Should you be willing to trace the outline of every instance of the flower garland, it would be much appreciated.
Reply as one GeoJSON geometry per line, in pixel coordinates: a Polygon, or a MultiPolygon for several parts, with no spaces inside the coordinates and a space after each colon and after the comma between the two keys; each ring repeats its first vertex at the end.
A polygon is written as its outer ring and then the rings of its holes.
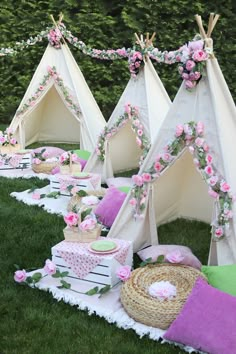
{"type": "Polygon", "coordinates": [[[69,109],[73,111],[78,116],[81,112],[79,106],[73,102],[73,99],[69,93],[68,90],[64,84],[62,79],[57,72],[55,66],[52,67],[48,66],[47,71],[48,69],[48,74],[44,76],[39,86],[33,95],[26,101],[21,109],[17,110],[16,115],[17,116],[24,114],[27,110],[35,105],[38,99],[43,93],[47,87],[50,81],[50,80],[54,80],[55,84],[59,86],[62,93],[64,97],[66,103],[69,109]]]}
{"type": "Polygon", "coordinates": [[[132,48],[124,48],[103,50],[91,48],[81,41],[70,32],[62,22],[57,27],[47,28],[36,36],[20,42],[16,42],[14,47],[10,48],[0,48],[0,56],[13,55],[24,49],[41,41],[45,38],[47,38],[49,42],[54,48],[59,49],[61,46],[60,41],[62,37],[85,54],[93,58],[104,60],[116,60],[128,58],[130,72],[132,76],[136,76],[143,63],[143,59],[145,55],[159,63],[164,63],[170,65],[176,63],[180,63],[179,68],[179,72],[185,83],[186,88],[190,90],[195,87],[203,75],[205,62],[208,58],[207,50],[203,49],[204,42],[197,37],[192,41],[176,50],[172,51],[161,51],[157,48],[150,46],[143,49],[135,46],[132,48]]]}
{"type": "Polygon", "coordinates": [[[130,119],[132,123],[131,126],[136,135],[136,142],[142,150],[142,155],[138,164],[141,165],[149,150],[151,145],[149,140],[147,136],[145,135],[143,130],[144,128],[139,119],[139,113],[137,107],[132,107],[129,103],[125,105],[125,113],[117,119],[114,125],[110,127],[105,127],[103,131],[101,132],[99,136],[97,145],[95,149],[97,155],[100,160],[104,162],[105,156],[105,142],[119,131],[121,127],[125,125],[130,119]]]}
{"type": "Polygon", "coordinates": [[[155,160],[150,169],[145,172],[141,175],[134,175],[132,178],[135,184],[132,190],[133,197],[131,198],[130,203],[133,207],[135,217],[140,215],[145,208],[146,204],[147,190],[148,184],[158,178],[183,150],[186,146],[194,157],[193,161],[205,180],[209,187],[208,191],[209,195],[215,199],[218,203],[219,208],[217,218],[212,223],[212,228],[213,238],[218,240],[226,235],[228,230],[230,221],[233,217],[232,206],[235,198],[231,194],[230,186],[221,175],[219,175],[213,163],[213,157],[209,151],[209,147],[206,142],[203,136],[204,130],[204,126],[202,122],[189,122],[183,125],[176,125],[175,139],[167,145],[162,153],[157,155],[155,160]]]}

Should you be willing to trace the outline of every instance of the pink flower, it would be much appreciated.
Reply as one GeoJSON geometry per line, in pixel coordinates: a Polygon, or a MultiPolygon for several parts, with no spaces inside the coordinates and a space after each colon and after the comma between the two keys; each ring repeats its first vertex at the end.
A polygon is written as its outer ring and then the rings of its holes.
{"type": "Polygon", "coordinates": [[[212,155],[208,154],[206,155],[206,159],[205,159],[207,163],[207,164],[211,164],[213,162],[213,158],[212,155]]]}
{"type": "Polygon", "coordinates": [[[17,142],[15,138],[11,138],[10,140],[10,144],[13,145],[15,145],[17,142]]]}
{"type": "Polygon", "coordinates": [[[220,190],[223,192],[229,192],[230,191],[230,187],[229,184],[228,184],[224,181],[223,180],[220,184],[220,190]]]}
{"type": "Polygon", "coordinates": [[[194,78],[196,81],[201,77],[201,73],[196,71],[194,73],[194,78]]]}
{"type": "Polygon", "coordinates": [[[0,137],[0,143],[2,144],[6,142],[6,138],[2,135],[0,137]]]}
{"type": "Polygon", "coordinates": [[[13,133],[13,132],[12,128],[8,127],[7,129],[6,127],[6,132],[8,135],[12,135],[13,133]]]}
{"type": "Polygon", "coordinates": [[[164,160],[162,161],[169,162],[170,161],[172,157],[171,154],[170,154],[166,152],[167,153],[163,153],[161,156],[161,158],[164,160]]]}
{"type": "Polygon", "coordinates": [[[203,149],[206,153],[207,152],[209,151],[209,147],[205,142],[203,145],[203,149]]]}
{"type": "Polygon", "coordinates": [[[196,131],[198,135],[202,135],[204,132],[204,126],[203,122],[199,121],[196,126],[196,131]]]}
{"type": "Polygon", "coordinates": [[[37,165],[41,163],[41,160],[38,158],[34,158],[33,161],[34,164],[38,164],[37,165]]]}
{"type": "Polygon", "coordinates": [[[77,154],[73,153],[72,155],[71,153],[71,158],[72,162],[79,162],[79,158],[77,154]]]}
{"type": "Polygon", "coordinates": [[[76,195],[79,190],[79,187],[75,186],[71,189],[71,193],[74,197],[76,195]]]}
{"type": "Polygon", "coordinates": [[[212,198],[217,199],[218,199],[219,195],[218,193],[213,190],[214,189],[209,188],[208,191],[208,193],[212,198]]]}
{"type": "Polygon", "coordinates": [[[64,215],[64,220],[66,224],[70,227],[75,226],[77,225],[78,221],[79,218],[77,214],[72,212],[69,212],[65,217],[64,215]]]}
{"type": "Polygon", "coordinates": [[[79,228],[82,231],[88,231],[93,230],[96,226],[97,223],[96,220],[90,217],[91,218],[86,219],[82,222],[80,223],[79,228]]]}
{"type": "Polygon", "coordinates": [[[184,257],[179,250],[176,250],[171,252],[167,254],[166,254],[165,258],[168,262],[173,263],[179,263],[183,261],[184,257]]]}
{"type": "Polygon", "coordinates": [[[134,175],[133,174],[132,179],[135,185],[136,184],[138,186],[142,186],[143,184],[143,180],[142,176],[138,175],[134,175]]]}
{"type": "Polygon", "coordinates": [[[135,198],[131,198],[133,199],[130,199],[129,204],[133,206],[136,206],[137,204],[137,202],[135,198]]]}
{"type": "Polygon", "coordinates": [[[196,86],[196,82],[195,81],[187,80],[185,81],[185,85],[187,89],[191,89],[195,87],[196,86]]]}
{"type": "Polygon", "coordinates": [[[35,200],[37,200],[41,199],[41,197],[40,193],[36,192],[32,194],[32,198],[35,200]]]}
{"type": "Polygon", "coordinates": [[[224,210],[224,215],[226,219],[230,219],[233,218],[233,214],[232,210],[227,210],[229,209],[225,210],[227,209],[224,210]]]}
{"type": "Polygon", "coordinates": [[[44,86],[40,85],[39,88],[40,91],[43,91],[44,90],[44,86]]]}
{"type": "Polygon", "coordinates": [[[201,147],[203,145],[204,141],[204,139],[199,137],[198,136],[195,140],[195,144],[199,147],[201,147]]]}
{"type": "Polygon", "coordinates": [[[138,129],[137,133],[140,137],[141,136],[143,135],[143,131],[140,129],[138,129]]]}
{"type": "Polygon", "coordinates": [[[123,281],[127,281],[130,278],[131,274],[131,266],[127,265],[121,267],[119,267],[116,272],[116,276],[123,281]]]}
{"type": "Polygon", "coordinates": [[[175,295],[176,297],[176,287],[173,285],[168,281],[161,281],[153,283],[149,286],[148,291],[151,296],[157,298],[161,301],[162,301],[166,299],[172,299],[175,295]]]}
{"type": "Polygon", "coordinates": [[[216,228],[215,231],[215,237],[219,238],[223,236],[224,232],[222,227],[220,226],[216,228]]]}
{"type": "Polygon", "coordinates": [[[175,133],[176,137],[177,137],[181,136],[184,130],[184,129],[183,125],[180,124],[176,126],[176,130],[175,133]]]}
{"type": "Polygon", "coordinates": [[[218,176],[211,176],[209,180],[208,179],[208,183],[212,186],[216,186],[215,185],[218,181],[218,176]]]}
{"type": "Polygon", "coordinates": [[[48,275],[52,275],[56,273],[56,266],[51,260],[47,259],[45,262],[44,270],[48,275]]]}
{"type": "Polygon", "coordinates": [[[194,158],[193,161],[196,167],[199,167],[200,165],[199,160],[196,158],[194,158]]]}
{"type": "Polygon", "coordinates": [[[141,147],[142,146],[142,142],[140,138],[136,137],[136,143],[139,144],[137,145],[141,147]]]}
{"type": "Polygon", "coordinates": [[[128,114],[132,113],[131,112],[131,104],[130,103],[126,103],[125,106],[125,112],[128,114]]]}
{"type": "Polygon", "coordinates": [[[25,270],[17,270],[14,274],[14,280],[19,283],[21,283],[25,281],[27,277],[27,274],[25,270]]]}
{"type": "Polygon", "coordinates": [[[47,159],[49,156],[50,155],[48,151],[44,151],[42,154],[42,157],[45,159],[47,159]]]}
{"type": "Polygon", "coordinates": [[[194,152],[194,147],[193,146],[189,146],[189,151],[192,155],[194,152]]]}
{"type": "Polygon", "coordinates": [[[182,75],[182,79],[187,80],[189,79],[189,75],[187,73],[183,73],[182,75]]]}
{"type": "Polygon", "coordinates": [[[184,67],[180,66],[178,68],[179,74],[182,74],[184,69],[182,68],[184,67]]]}
{"type": "Polygon", "coordinates": [[[198,50],[196,50],[193,55],[193,59],[198,62],[200,62],[206,60],[207,58],[208,57],[206,52],[200,49],[198,50]]]}
{"type": "Polygon", "coordinates": [[[189,49],[193,51],[204,49],[203,48],[204,43],[203,40],[198,40],[196,41],[190,41],[188,44],[189,49]]]}
{"type": "Polygon", "coordinates": [[[196,65],[194,61],[190,60],[187,60],[186,65],[186,69],[189,71],[191,71],[195,66],[196,65]]]}
{"type": "Polygon", "coordinates": [[[142,176],[143,182],[150,182],[151,180],[151,175],[148,173],[143,173],[142,176]]]}
{"type": "Polygon", "coordinates": [[[158,172],[159,172],[165,167],[158,161],[157,160],[154,164],[154,169],[158,172]]]}
{"type": "Polygon", "coordinates": [[[212,166],[211,165],[207,165],[204,170],[207,175],[212,176],[214,172],[212,166]]]}

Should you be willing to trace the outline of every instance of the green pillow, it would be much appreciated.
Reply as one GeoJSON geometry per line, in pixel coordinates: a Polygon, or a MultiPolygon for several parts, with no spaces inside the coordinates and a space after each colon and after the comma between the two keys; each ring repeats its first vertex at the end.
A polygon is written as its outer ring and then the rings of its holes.
{"type": "Polygon", "coordinates": [[[121,186],[116,188],[123,192],[127,194],[128,194],[131,188],[132,187],[126,186],[121,186]]]}
{"type": "Polygon", "coordinates": [[[234,265],[214,266],[202,266],[201,270],[206,276],[208,280],[209,284],[210,284],[214,287],[219,289],[228,294],[236,296],[236,264],[232,264],[234,265]]]}
{"type": "Polygon", "coordinates": [[[89,151],[83,150],[79,150],[80,149],[76,150],[73,150],[74,153],[77,154],[78,157],[82,159],[87,161],[89,158],[91,154],[89,151]]]}

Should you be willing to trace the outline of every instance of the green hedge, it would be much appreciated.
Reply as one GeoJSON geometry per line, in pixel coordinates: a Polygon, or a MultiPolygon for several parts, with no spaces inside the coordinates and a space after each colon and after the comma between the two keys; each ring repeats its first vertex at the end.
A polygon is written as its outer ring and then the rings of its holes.
{"type": "MultiPolygon", "coordinates": [[[[1,47],[11,46],[16,42],[34,35],[52,24],[49,14],[53,14],[56,19],[61,11],[64,15],[64,22],[69,30],[81,40],[95,48],[114,48],[131,47],[134,42],[134,32],[140,33],[153,32],[157,33],[154,45],[161,50],[169,50],[176,49],[181,45],[194,37],[198,30],[194,17],[195,13],[201,14],[206,27],[210,11],[221,15],[213,34],[214,48],[227,82],[234,98],[236,98],[236,74],[231,65],[235,63],[236,55],[236,46],[234,41],[236,29],[235,16],[235,6],[233,0],[216,0],[212,2],[200,0],[193,2],[189,0],[152,0],[148,2],[143,0],[97,0],[90,1],[78,0],[40,0],[36,2],[32,0],[2,0],[0,16],[1,47]]],[[[46,46],[45,41],[23,51],[15,57],[0,57],[0,68],[1,72],[0,89],[1,96],[0,103],[0,122],[9,123],[13,116],[22,98],[46,46]]],[[[115,105],[128,82],[129,76],[127,61],[123,60],[108,62],[92,59],[72,47],[70,47],[106,119],[108,119],[115,105]]],[[[181,82],[175,65],[154,64],[171,98],[173,99],[181,82]]]]}

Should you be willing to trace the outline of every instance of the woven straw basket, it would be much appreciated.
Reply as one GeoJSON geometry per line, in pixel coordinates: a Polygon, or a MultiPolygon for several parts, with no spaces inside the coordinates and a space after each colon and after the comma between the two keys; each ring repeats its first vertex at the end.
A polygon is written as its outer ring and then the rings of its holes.
{"type": "Polygon", "coordinates": [[[20,151],[20,144],[15,144],[17,145],[13,146],[9,144],[10,145],[2,146],[0,148],[0,153],[3,154],[12,154],[18,151],[19,149],[20,151]]]}
{"type": "Polygon", "coordinates": [[[58,164],[58,162],[48,162],[44,161],[39,164],[32,164],[32,170],[36,173],[40,173],[51,174],[51,172],[58,164]]]}
{"type": "Polygon", "coordinates": [[[123,305],[129,316],[137,321],[146,325],[163,329],[167,329],[173,321],[174,321],[181,310],[197,279],[199,277],[206,279],[202,273],[194,268],[182,265],[162,264],[150,265],[137,269],[133,271],[129,280],[125,282],[122,286],[120,298],[123,305]],[[168,281],[176,287],[177,294],[175,298],[171,300],[167,300],[162,301],[149,295],[148,289],[151,284],[160,281],[168,281]]]}
{"type": "MultiPolygon", "coordinates": [[[[76,196],[72,196],[67,206],[67,211],[70,212],[76,209],[77,210],[79,210],[83,205],[81,201],[82,199],[83,198],[78,195],[74,195],[76,196]]],[[[103,188],[100,190],[86,190],[87,195],[89,196],[93,196],[102,197],[105,195],[106,190],[107,189],[103,188]]],[[[97,205],[93,206],[96,207],[97,205]]]]}
{"type": "Polygon", "coordinates": [[[83,231],[78,230],[78,228],[71,228],[67,227],[63,230],[65,241],[70,242],[80,242],[84,243],[91,242],[95,240],[100,236],[101,232],[101,226],[99,225],[97,225],[94,229],[90,231],[86,231],[82,232],[83,231]]]}

